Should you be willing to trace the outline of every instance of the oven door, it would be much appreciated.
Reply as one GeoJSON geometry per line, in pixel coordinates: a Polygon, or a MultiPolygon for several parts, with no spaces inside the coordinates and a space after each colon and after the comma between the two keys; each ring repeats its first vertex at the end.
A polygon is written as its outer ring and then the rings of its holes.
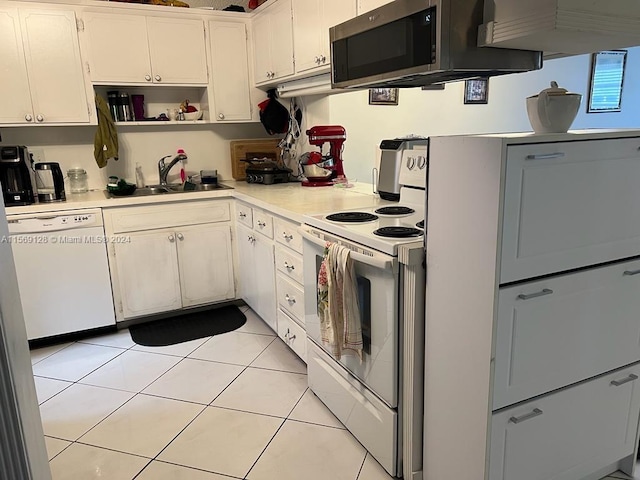
{"type": "Polygon", "coordinates": [[[355,354],[346,353],[338,360],[331,356],[331,350],[322,343],[319,318],[317,312],[317,280],[326,242],[337,242],[348,247],[347,242],[323,233],[319,234],[324,238],[319,238],[315,230],[303,231],[303,254],[305,302],[305,323],[308,337],[391,408],[396,408],[398,403],[399,345],[398,298],[398,263],[396,258],[372,250],[365,253],[352,252],[358,286],[364,348],[362,362],[355,354]]]}

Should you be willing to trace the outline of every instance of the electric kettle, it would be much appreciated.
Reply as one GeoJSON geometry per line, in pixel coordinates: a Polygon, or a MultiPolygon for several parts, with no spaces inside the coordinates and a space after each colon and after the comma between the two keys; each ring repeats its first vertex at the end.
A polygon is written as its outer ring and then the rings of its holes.
{"type": "Polygon", "coordinates": [[[44,162],[34,164],[35,172],[35,176],[38,200],[40,202],[48,202],[65,201],[66,197],[64,187],[64,177],[59,164],[54,162],[44,162]]]}
{"type": "Polygon", "coordinates": [[[531,124],[535,133],[566,133],[575,119],[581,103],[582,95],[574,93],[569,93],[566,89],[558,87],[557,82],[551,81],[551,87],[541,91],[538,95],[531,96],[526,99],[527,112],[531,124]]]}

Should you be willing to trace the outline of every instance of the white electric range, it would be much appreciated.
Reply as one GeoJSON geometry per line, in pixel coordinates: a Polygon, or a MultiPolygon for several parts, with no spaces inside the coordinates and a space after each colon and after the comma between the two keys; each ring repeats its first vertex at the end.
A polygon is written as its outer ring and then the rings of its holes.
{"type": "Polygon", "coordinates": [[[305,321],[308,339],[308,376],[310,388],[392,476],[410,478],[422,468],[422,448],[421,429],[423,386],[425,269],[424,262],[425,191],[427,171],[427,145],[403,151],[400,178],[401,190],[399,202],[382,207],[321,215],[305,215],[302,230],[304,241],[303,251],[305,299],[305,321]],[[363,361],[347,354],[336,360],[331,354],[331,349],[322,344],[317,307],[317,279],[326,244],[334,242],[349,248],[356,272],[364,347],[363,361]]]}

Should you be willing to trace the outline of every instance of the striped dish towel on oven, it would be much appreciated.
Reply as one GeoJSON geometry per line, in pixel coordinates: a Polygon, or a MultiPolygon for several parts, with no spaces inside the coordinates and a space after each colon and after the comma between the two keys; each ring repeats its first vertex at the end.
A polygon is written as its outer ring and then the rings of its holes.
{"type": "Polygon", "coordinates": [[[323,260],[319,272],[317,284],[318,294],[318,314],[320,321],[321,336],[323,344],[328,347],[335,358],[339,360],[344,353],[355,353],[362,362],[363,343],[360,313],[359,309],[357,284],[355,272],[349,249],[334,243],[328,243],[325,248],[323,260]]]}

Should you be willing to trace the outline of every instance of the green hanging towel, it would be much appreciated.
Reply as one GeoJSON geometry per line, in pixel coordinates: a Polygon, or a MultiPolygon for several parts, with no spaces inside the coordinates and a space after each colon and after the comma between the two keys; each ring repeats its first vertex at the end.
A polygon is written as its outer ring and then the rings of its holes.
{"type": "Polygon", "coordinates": [[[109,108],[105,99],[98,95],[95,97],[98,121],[98,127],[94,139],[94,156],[99,168],[105,168],[110,157],[118,161],[118,138],[115,124],[113,122],[109,108]]]}

